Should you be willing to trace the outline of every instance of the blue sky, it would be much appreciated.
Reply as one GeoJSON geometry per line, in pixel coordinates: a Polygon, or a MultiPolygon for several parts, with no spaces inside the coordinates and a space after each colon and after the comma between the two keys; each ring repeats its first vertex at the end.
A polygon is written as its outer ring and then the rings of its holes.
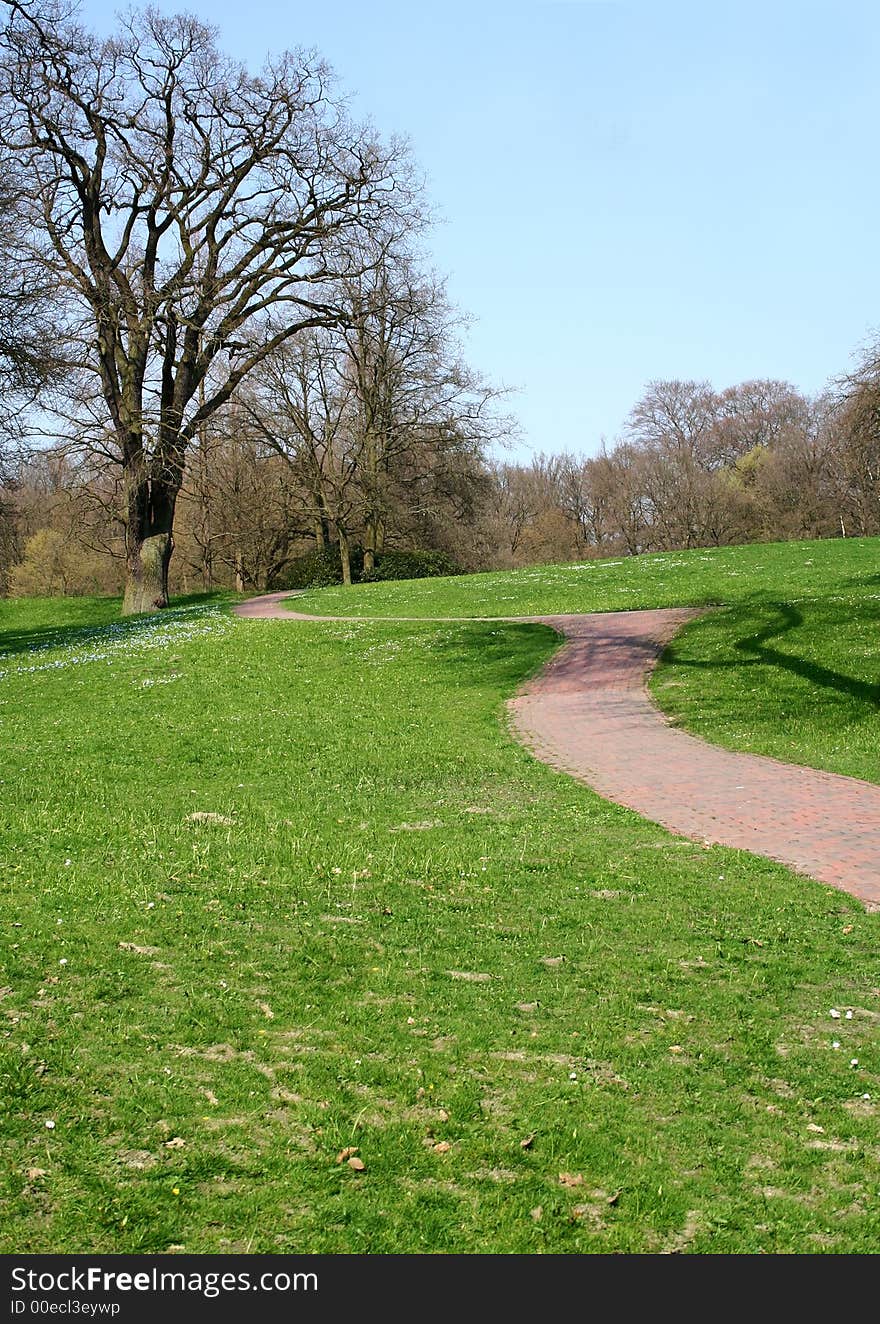
{"type": "MultiPolygon", "coordinates": [[[[851,365],[851,355],[880,329],[880,172],[876,161],[880,114],[880,7],[875,1],[728,3],[527,0],[412,4],[396,0],[299,5],[275,0],[159,0],[158,9],[192,11],[219,27],[221,46],[256,67],[268,52],[295,46],[318,47],[354,98],[354,109],[385,132],[406,134],[443,222],[432,234],[431,251],[456,303],[475,319],[466,341],[469,361],[494,382],[516,388],[510,404],[523,429],[514,456],[565,449],[589,453],[616,436],[648,380],[671,377],[706,379],[721,387],[753,377],[780,377],[811,393],[851,365]]],[[[117,4],[84,0],[80,20],[100,32],[112,29],[117,4]]]]}

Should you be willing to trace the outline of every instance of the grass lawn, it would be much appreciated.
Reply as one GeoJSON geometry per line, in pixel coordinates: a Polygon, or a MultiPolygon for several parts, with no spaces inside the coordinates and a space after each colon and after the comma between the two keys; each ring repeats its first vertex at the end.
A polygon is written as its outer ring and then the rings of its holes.
{"type": "MultiPolygon", "coordinates": [[[[879,1236],[880,998],[876,961],[880,919],[846,896],[746,854],[680,841],[533,760],[504,730],[502,702],[557,646],[552,631],[531,625],[242,622],[211,600],[119,625],[109,603],[0,603],[0,816],[2,1094],[0,1252],[610,1252],[876,1251],[879,1236]]],[[[504,576],[481,598],[512,614],[737,598],[739,615],[719,612],[691,627],[657,682],[683,677],[709,725],[725,720],[722,686],[751,692],[731,726],[774,727],[772,648],[870,686],[878,671],[846,641],[870,641],[878,542],[727,551],[692,571],[680,553],[649,569],[545,570],[546,600],[537,605],[525,571],[506,580],[519,609],[503,602],[504,576]],[[807,624],[770,636],[781,602],[831,614],[838,594],[865,607],[833,656],[806,654],[807,624]],[[746,680],[717,661],[722,620],[746,680]],[[606,586],[590,601],[586,575],[606,586]]],[[[343,599],[352,609],[424,596],[426,612],[465,614],[467,580],[357,589],[343,599]]],[[[826,739],[867,695],[812,677],[826,739]]],[[[328,610],[330,592],[309,598],[311,609],[328,610]]]]}

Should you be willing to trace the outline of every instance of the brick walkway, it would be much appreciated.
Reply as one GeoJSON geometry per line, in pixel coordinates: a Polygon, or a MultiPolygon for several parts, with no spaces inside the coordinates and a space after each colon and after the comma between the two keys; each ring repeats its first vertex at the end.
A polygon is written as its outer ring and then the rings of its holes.
{"type": "MultiPolygon", "coordinates": [[[[648,697],[644,681],[664,645],[695,612],[685,609],[503,619],[535,621],[551,625],[566,637],[569,644],[508,704],[514,730],[537,757],[589,784],[606,798],[629,807],[674,832],[704,842],[740,848],[771,858],[858,897],[871,908],[880,907],[880,787],[860,780],[786,764],[765,757],[726,751],[670,726],[648,697]]],[[[282,592],[244,603],[235,609],[240,616],[319,619],[284,610],[282,592]]]]}

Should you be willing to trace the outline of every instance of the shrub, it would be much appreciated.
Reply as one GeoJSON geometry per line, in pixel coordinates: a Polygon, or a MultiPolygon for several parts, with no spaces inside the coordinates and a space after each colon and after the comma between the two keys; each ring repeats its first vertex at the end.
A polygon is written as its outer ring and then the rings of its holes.
{"type": "MultiPolygon", "coordinates": [[[[375,571],[369,574],[363,573],[363,549],[353,548],[351,554],[351,569],[353,582],[389,581],[462,574],[461,569],[445,554],[437,551],[403,550],[390,550],[378,557],[375,571]]],[[[339,548],[335,546],[320,551],[315,550],[292,560],[273,580],[271,587],[276,590],[291,590],[317,588],[339,585],[343,582],[339,548]]]]}
{"type": "Polygon", "coordinates": [[[402,580],[428,577],[457,575],[463,572],[445,553],[429,550],[392,550],[383,553],[377,560],[376,568],[371,578],[378,581],[402,580]]]}
{"type": "MultiPolygon", "coordinates": [[[[341,560],[338,547],[334,546],[321,550],[315,550],[295,558],[273,579],[271,587],[276,590],[320,588],[343,583],[341,560]]],[[[363,555],[361,549],[353,548],[351,555],[352,580],[357,580],[362,569],[363,555]]]]}

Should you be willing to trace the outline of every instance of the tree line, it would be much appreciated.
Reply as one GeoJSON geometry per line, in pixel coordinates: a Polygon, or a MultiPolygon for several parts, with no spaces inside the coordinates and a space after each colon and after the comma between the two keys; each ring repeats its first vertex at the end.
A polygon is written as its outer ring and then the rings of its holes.
{"type": "Polygon", "coordinates": [[[110,39],[98,39],[51,0],[0,0],[6,13],[0,48],[0,592],[123,592],[125,612],[161,608],[172,591],[227,585],[249,590],[281,585],[306,552],[333,564],[343,582],[378,574],[394,549],[434,549],[466,570],[778,538],[880,533],[880,345],[865,351],[856,371],[817,399],[769,379],[718,389],[706,382],[660,381],[649,384],[615,443],[586,458],[569,446],[521,465],[494,458],[512,428],[499,394],[464,361],[459,344],[460,319],[422,249],[430,215],[406,148],[351,120],[325,63],[312,52],[284,52],[255,76],[219,50],[213,30],[190,16],[133,11],[110,39]]]}

